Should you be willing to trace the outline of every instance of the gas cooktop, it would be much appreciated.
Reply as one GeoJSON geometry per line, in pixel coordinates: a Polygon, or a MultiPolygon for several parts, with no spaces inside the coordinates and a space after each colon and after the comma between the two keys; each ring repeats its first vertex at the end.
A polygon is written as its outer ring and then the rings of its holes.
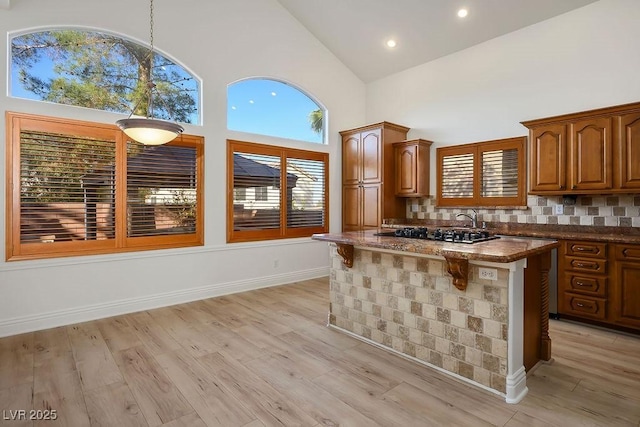
{"type": "Polygon", "coordinates": [[[434,230],[429,230],[423,227],[407,227],[394,230],[375,233],[376,236],[387,236],[419,239],[471,244],[491,240],[497,239],[500,237],[490,235],[488,231],[484,230],[445,229],[445,230],[439,228],[434,230]]]}

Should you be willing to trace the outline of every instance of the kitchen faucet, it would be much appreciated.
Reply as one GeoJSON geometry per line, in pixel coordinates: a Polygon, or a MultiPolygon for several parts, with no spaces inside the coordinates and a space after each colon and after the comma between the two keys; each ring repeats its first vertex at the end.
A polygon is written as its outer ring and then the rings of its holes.
{"type": "Polygon", "coordinates": [[[462,216],[469,218],[471,221],[471,227],[473,228],[477,228],[477,216],[478,214],[476,210],[474,209],[472,209],[473,213],[473,216],[467,214],[461,213],[456,215],[456,218],[462,216]]]}

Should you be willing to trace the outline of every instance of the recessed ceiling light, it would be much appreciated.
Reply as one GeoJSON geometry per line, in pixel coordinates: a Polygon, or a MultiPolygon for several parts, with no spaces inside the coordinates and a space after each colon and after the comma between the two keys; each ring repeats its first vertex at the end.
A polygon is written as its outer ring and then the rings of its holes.
{"type": "Polygon", "coordinates": [[[390,39],[386,41],[386,46],[390,48],[395,48],[397,45],[396,41],[394,39],[390,39]]]}
{"type": "Polygon", "coordinates": [[[468,14],[468,10],[464,8],[460,9],[459,9],[457,13],[458,17],[463,18],[467,16],[468,14]]]}

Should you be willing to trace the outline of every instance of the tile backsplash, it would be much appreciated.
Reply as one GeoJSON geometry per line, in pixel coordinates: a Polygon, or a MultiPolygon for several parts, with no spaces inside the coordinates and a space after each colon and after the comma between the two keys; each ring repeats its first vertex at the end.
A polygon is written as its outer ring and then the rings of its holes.
{"type": "MultiPolygon", "coordinates": [[[[640,196],[635,195],[611,195],[609,196],[578,196],[574,205],[564,204],[561,196],[554,197],[528,196],[527,209],[477,209],[479,226],[483,221],[490,222],[502,222],[528,224],[539,224],[636,227],[640,227],[640,196]],[[556,214],[556,205],[562,205],[563,214],[556,214]]],[[[465,208],[439,208],[435,206],[435,196],[423,198],[413,198],[407,200],[407,218],[411,219],[450,220],[456,220],[456,215],[460,213],[468,213],[472,210],[465,208]]]]}

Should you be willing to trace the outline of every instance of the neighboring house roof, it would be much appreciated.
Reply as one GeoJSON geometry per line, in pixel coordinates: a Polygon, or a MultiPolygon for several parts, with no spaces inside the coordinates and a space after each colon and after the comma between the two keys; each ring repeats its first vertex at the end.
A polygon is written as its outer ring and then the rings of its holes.
{"type": "MultiPolygon", "coordinates": [[[[280,187],[280,169],[255,161],[238,154],[234,153],[234,187],[280,187]]],[[[288,187],[295,187],[298,178],[295,174],[287,173],[287,183],[288,187]]]]}

